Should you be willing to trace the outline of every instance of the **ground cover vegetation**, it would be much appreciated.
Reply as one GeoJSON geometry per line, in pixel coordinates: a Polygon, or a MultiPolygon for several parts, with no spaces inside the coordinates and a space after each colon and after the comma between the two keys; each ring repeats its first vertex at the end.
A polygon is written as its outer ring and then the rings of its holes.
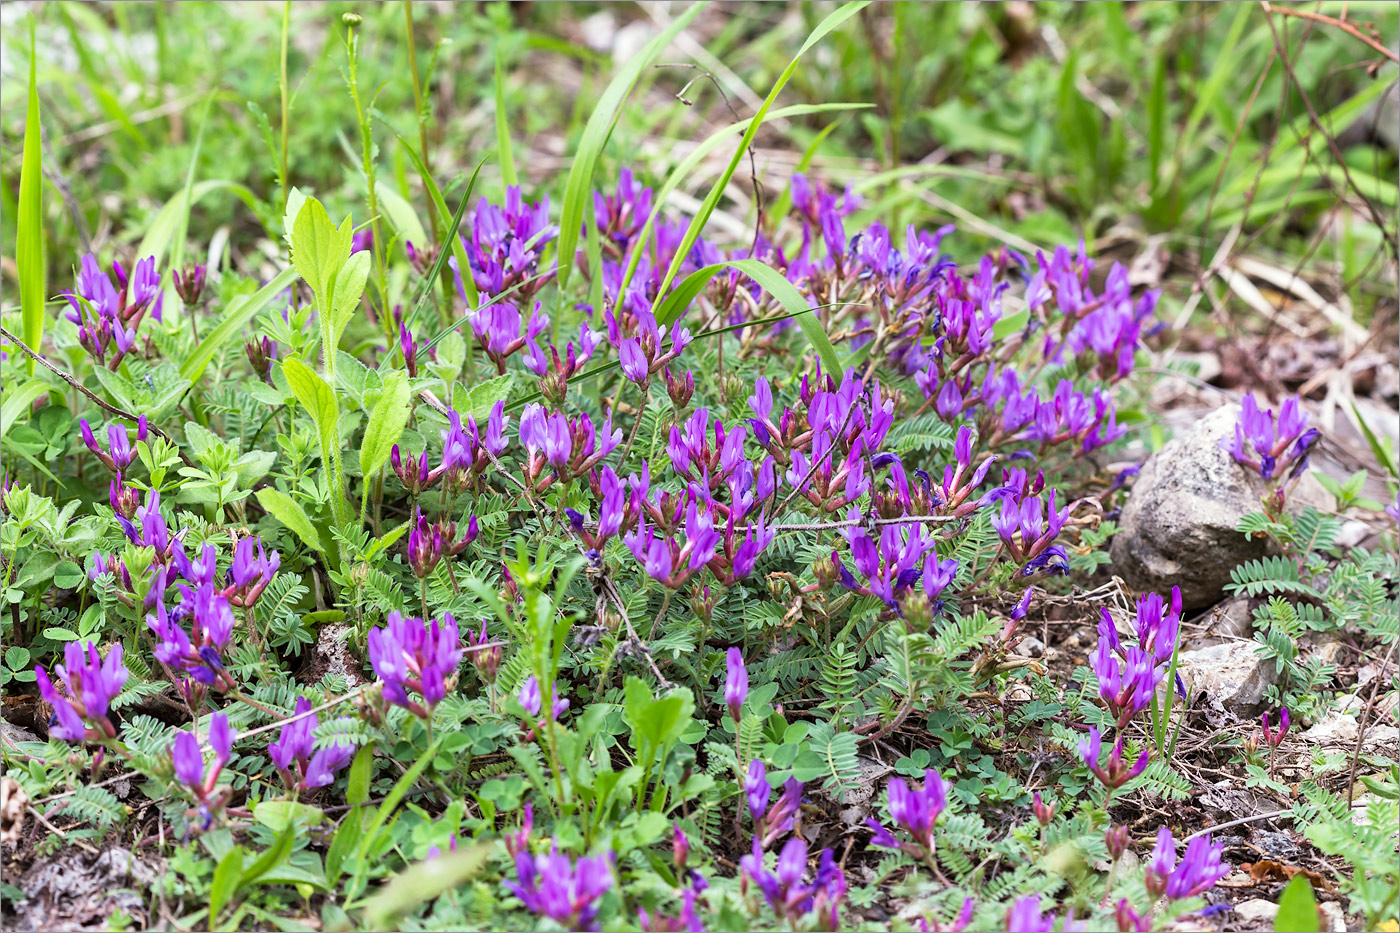
{"type": "Polygon", "coordinates": [[[1397,618],[1395,11],[1383,4],[852,4],[12,4],[4,7],[3,491],[0,496],[5,918],[23,928],[836,930],[1393,929],[1400,910],[1397,618]],[[1183,536],[1143,531],[1140,504],[1159,494],[1198,511],[1153,510],[1183,536]]]}

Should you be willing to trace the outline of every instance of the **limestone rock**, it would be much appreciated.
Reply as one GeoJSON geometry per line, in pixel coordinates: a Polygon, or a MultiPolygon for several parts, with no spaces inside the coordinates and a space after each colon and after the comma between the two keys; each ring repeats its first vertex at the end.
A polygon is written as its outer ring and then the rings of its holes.
{"type": "MultiPolygon", "coordinates": [[[[1242,718],[1251,718],[1261,709],[1267,687],[1278,682],[1274,662],[1257,656],[1254,642],[1231,641],[1202,648],[1181,652],[1178,659],[1178,667],[1193,697],[1202,697],[1214,710],[1231,713],[1242,718]]],[[[1199,701],[1193,700],[1193,705],[1199,705],[1199,701]]]]}
{"type": "MultiPolygon", "coordinates": [[[[1232,435],[1240,408],[1232,405],[1215,410],[1146,459],[1121,515],[1110,549],[1114,570],[1135,590],[1168,593],[1174,584],[1180,587],[1185,608],[1202,608],[1218,601],[1235,565],[1262,557],[1267,553],[1267,542],[1246,537],[1236,529],[1244,515],[1261,510],[1262,480],[1236,462],[1220,443],[1232,435]]],[[[1306,474],[1291,498],[1290,506],[1328,506],[1326,495],[1316,480],[1306,474]]]]}

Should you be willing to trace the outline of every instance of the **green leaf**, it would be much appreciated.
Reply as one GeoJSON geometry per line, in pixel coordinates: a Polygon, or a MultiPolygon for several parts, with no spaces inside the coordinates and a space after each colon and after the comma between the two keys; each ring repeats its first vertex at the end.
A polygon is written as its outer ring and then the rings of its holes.
{"type": "Polygon", "coordinates": [[[371,414],[364,436],[360,452],[360,465],[363,476],[367,479],[378,471],[389,458],[392,448],[399,438],[408,420],[410,412],[409,400],[410,392],[405,373],[401,370],[392,370],[387,373],[377,402],[371,414]]]}
{"type": "Polygon", "coordinates": [[[644,69],[704,8],[705,3],[696,3],[671,22],[664,31],[654,38],[621,69],[605,89],[585,127],[572,160],[563,198],[557,254],[558,260],[558,285],[561,292],[567,284],[574,267],[574,257],[586,214],[593,206],[593,178],[599,159],[619,116],[621,109],[644,69]]]}
{"type": "Polygon", "coordinates": [[[285,269],[255,293],[232,301],[219,324],[205,336],[180,366],[180,376],[193,382],[198,381],[218,350],[233,336],[241,333],[246,323],[296,281],[298,274],[295,269],[285,269]]]}
{"type": "Polygon", "coordinates": [[[362,882],[369,851],[376,841],[385,823],[410,789],[435,756],[441,740],[432,743],[403,775],[399,779],[376,811],[373,818],[365,829],[358,851],[355,878],[358,882],[362,882]]]}
{"type": "Polygon", "coordinates": [[[1309,933],[1323,929],[1311,884],[1304,875],[1296,875],[1288,884],[1280,897],[1279,906],[1273,929],[1279,933],[1309,933]]]}
{"type": "Polygon", "coordinates": [[[283,362],[283,372],[294,395],[312,417],[318,429],[321,446],[329,467],[330,453],[338,443],[337,434],[338,403],[334,392],[321,376],[312,370],[296,357],[291,357],[283,362]]]}
{"type": "Polygon", "coordinates": [[[209,908],[209,925],[212,930],[217,924],[218,916],[237,890],[242,879],[243,859],[243,849],[239,846],[234,846],[219,860],[211,882],[209,908]]]}
{"type": "MultiPolygon", "coordinates": [[[[725,189],[757,133],[774,101],[794,74],[803,55],[829,33],[861,10],[869,0],[857,0],[845,4],[825,18],[812,32],[774,84],[769,94],[750,122],[726,168],[714,185],[693,218],[659,287],[655,307],[661,304],[677,274],[713,213],[725,189]]],[[[567,212],[561,230],[560,267],[562,287],[565,262],[572,266],[572,251],[566,252],[563,248],[563,235],[570,231],[567,212]]],[[[576,240],[581,221],[581,216],[574,220],[572,229],[576,240]]],[[[840,368],[831,370],[839,376],[840,368]]],[[[570,183],[574,179],[571,170],[570,183]]]]}
{"type": "Polygon", "coordinates": [[[253,811],[253,817],[255,821],[279,833],[294,825],[311,826],[321,823],[324,819],[324,814],[319,808],[299,802],[282,800],[266,800],[255,804],[253,811]]]}
{"type": "Polygon", "coordinates": [[[362,250],[351,255],[334,276],[332,320],[333,324],[332,337],[332,346],[338,346],[339,339],[352,318],[365,291],[365,284],[370,270],[372,255],[369,250],[362,250]]]}
{"type": "Polygon", "coordinates": [[[398,929],[397,921],[405,913],[428,903],[447,891],[457,888],[477,875],[485,864],[495,844],[482,842],[470,847],[412,864],[392,879],[369,900],[365,907],[369,929],[383,930],[398,929]]]}
{"type": "Polygon", "coordinates": [[[8,435],[10,429],[22,414],[27,414],[33,402],[39,397],[49,391],[50,387],[43,379],[35,377],[16,389],[6,389],[0,402],[0,436],[8,435]]]}
{"type": "Polygon", "coordinates": [[[507,399],[516,376],[510,372],[475,384],[466,393],[467,402],[466,411],[460,412],[464,417],[469,417],[479,420],[488,417],[495,402],[507,399]]]}
{"type": "MultiPolygon", "coordinates": [[[[395,191],[387,186],[376,186],[376,195],[379,207],[397,233],[404,239],[417,245],[430,243],[430,239],[412,205],[395,191]]],[[[361,173],[357,178],[363,183],[364,177],[361,173]]]]}
{"type": "Polygon", "coordinates": [[[287,860],[298,833],[296,826],[287,826],[280,831],[273,845],[266,850],[250,865],[243,870],[240,885],[252,884],[287,860]]]}
{"type": "Polygon", "coordinates": [[[811,310],[806,298],[778,271],[756,260],[732,260],[706,266],[690,274],[666,296],[656,312],[657,322],[666,326],[686,310],[714,276],[725,268],[735,268],[752,278],[779,301],[795,320],[819,355],[826,372],[839,379],[844,370],[820,321],[811,310]]]}
{"type": "MultiPolygon", "coordinates": [[[[294,267],[316,295],[323,309],[335,307],[333,296],[335,277],[351,255],[352,226],[348,217],[337,228],[319,199],[307,197],[293,225],[292,244],[292,259],[294,267]]],[[[332,352],[334,348],[324,348],[326,353],[332,352]]]]}
{"type": "MultiPolygon", "coordinates": [[[[34,24],[31,18],[30,32],[29,83],[18,200],[17,223],[16,265],[18,273],[23,335],[26,345],[37,353],[42,339],[45,320],[46,271],[42,203],[42,181],[40,115],[36,73],[37,60],[34,37],[34,24]]],[[[27,361],[29,375],[33,375],[35,363],[31,357],[27,361]]]]}
{"type": "Polygon", "coordinates": [[[318,533],[313,523],[300,504],[286,493],[269,486],[258,490],[256,494],[259,503],[263,509],[292,531],[310,548],[321,553],[325,552],[318,533]]]}

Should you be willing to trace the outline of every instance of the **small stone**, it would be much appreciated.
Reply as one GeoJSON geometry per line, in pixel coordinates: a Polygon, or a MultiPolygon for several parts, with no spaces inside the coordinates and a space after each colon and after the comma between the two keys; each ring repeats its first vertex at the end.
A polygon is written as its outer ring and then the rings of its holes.
{"type": "Polygon", "coordinates": [[[1178,666],[1193,697],[1204,696],[1213,709],[1250,719],[1262,709],[1262,703],[1267,687],[1278,682],[1275,665],[1256,654],[1254,642],[1227,642],[1183,652],[1179,655],[1178,666]]]}
{"type": "MultiPolygon", "coordinates": [[[[1184,607],[1192,609],[1208,606],[1219,600],[1234,568],[1243,562],[1264,557],[1268,552],[1268,541],[1243,535],[1236,529],[1244,515],[1262,510],[1261,497],[1265,487],[1258,474],[1236,463],[1220,442],[1232,437],[1240,407],[1231,405],[1213,411],[1150,456],[1142,466],[1118,523],[1119,529],[1109,546],[1114,570],[1135,590],[1167,594],[1175,584],[1180,587],[1184,607]]],[[[1331,498],[1315,479],[1306,473],[1289,499],[1289,510],[1300,510],[1304,505],[1331,508],[1331,498]]]]}
{"type": "Polygon", "coordinates": [[[1239,918],[1246,921],[1274,920],[1279,910],[1278,905],[1263,899],[1252,899],[1236,904],[1233,909],[1234,914],[1239,918]]]}
{"type": "Polygon", "coordinates": [[[1318,905],[1321,916],[1324,921],[1325,929],[1334,933],[1344,933],[1347,929],[1345,913],[1339,903],[1333,902],[1323,902],[1318,905]]]}
{"type": "MultiPolygon", "coordinates": [[[[1301,741],[1307,744],[1349,749],[1355,746],[1359,727],[1355,713],[1344,711],[1331,711],[1299,737],[1301,741]]],[[[1400,729],[1376,721],[1374,713],[1369,720],[1362,751],[1372,750],[1382,746],[1395,746],[1400,740],[1400,729]]]]}
{"type": "Polygon", "coordinates": [[[1335,546],[1342,550],[1348,550],[1365,545],[1370,545],[1374,543],[1375,534],[1372,528],[1364,522],[1353,520],[1347,520],[1342,525],[1335,538],[1335,546]]]}
{"type": "Polygon", "coordinates": [[[1253,628],[1253,617],[1252,613],[1254,602],[1251,598],[1244,596],[1237,596],[1222,601],[1210,610],[1205,620],[1209,632],[1213,635],[1229,638],[1249,638],[1253,628]]]}
{"type": "Polygon", "coordinates": [[[1018,643],[1013,650],[1013,653],[1021,657],[1028,658],[1040,657],[1045,653],[1045,645],[1040,639],[1033,636],[1027,636],[1018,643]]]}

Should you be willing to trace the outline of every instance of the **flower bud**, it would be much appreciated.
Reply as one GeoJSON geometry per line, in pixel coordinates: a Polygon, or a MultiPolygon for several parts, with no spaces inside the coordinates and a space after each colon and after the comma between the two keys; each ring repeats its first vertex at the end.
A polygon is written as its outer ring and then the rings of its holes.
{"type": "Polygon", "coordinates": [[[358,27],[362,22],[362,17],[358,14],[351,12],[347,12],[342,15],[342,23],[348,27],[353,28],[358,27]]]}
{"type": "Polygon", "coordinates": [[[686,408],[692,397],[694,392],[694,374],[689,370],[684,371],[683,376],[674,376],[669,367],[664,368],[664,373],[668,394],[674,407],[678,409],[686,408]]]}
{"type": "Polygon", "coordinates": [[[673,856],[673,863],[679,875],[684,873],[690,849],[690,842],[676,820],[673,824],[673,836],[672,840],[673,856]]]}
{"type": "Polygon", "coordinates": [[[823,557],[813,563],[813,572],[818,588],[823,591],[829,590],[835,585],[839,578],[839,572],[833,561],[828,557],[823,557]]]}
{"type": "Polygon", "coordinates": [[[192,306],[199,303],[206,280],[206,266],[198,264],[194,264],[182,270],[174,270],[173,277],[176,291],[185,305],[192,306]]]}
{"type": "Polygon", "coordinates": [[[1127,826],[1120,824],[1109,826],[1105,833],[1105,843],[1112,859],[1116,861],[1121,858],[1127,847],[1129,836],[1127,826]]]}
{"type": "Polygon", "coordinates": [[[1033,794],[1033,803],[1032,808],[1036,819],[1040,826],[1047,827],[1053,818],[1056,808],[1055,804],[1045,804],[1042,800],[1038,792],[1033,794]]]}

